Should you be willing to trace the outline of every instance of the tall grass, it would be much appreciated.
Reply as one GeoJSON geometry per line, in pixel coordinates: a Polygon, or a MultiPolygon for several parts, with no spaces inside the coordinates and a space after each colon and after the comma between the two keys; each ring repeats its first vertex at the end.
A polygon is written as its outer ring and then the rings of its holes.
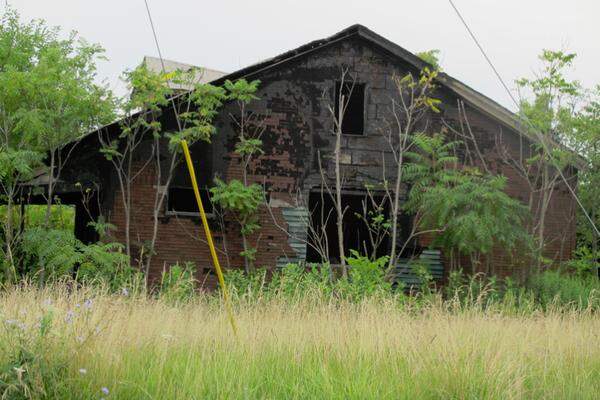
{"type": "Polygon", "coordinates": [[[236,302],[235,312],[239,327],[239,339],[233,338],[221,304],[215,296],[198,296],[186,302],[165,301],[131,293],[113,294],[97,289],[58,286],[41,290],[27,286],[11,288],[0,295],[0,392],[5,398],[116,399],[277,399],[281,398],[316,399],[448,399],[596,399],[600,388],[600,346],[597,341],[600,319],[592,308],[552,307],[523,313],[507,312],[508,307],[489,307],[467,306],[457,299],[444,301],[435,295],[426,300],[404,301],[387,297],[370,297],[355,303],[326,297],[290,300],[276,297],[236,302]]]}

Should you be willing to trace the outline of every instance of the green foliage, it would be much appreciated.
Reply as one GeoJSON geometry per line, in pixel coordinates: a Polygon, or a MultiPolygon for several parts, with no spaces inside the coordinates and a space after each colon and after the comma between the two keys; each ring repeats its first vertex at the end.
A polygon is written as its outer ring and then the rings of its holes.
{"type": "Polygon", "coordinates": [[[436,185],[425,191],[422,198],[421,209],[423,213],[422,226],[431,229],[440,228],[444,231],[435,237],[434,243],[446,249],[454,248],[465,254],[471,254],[476,252],[489,253],[494,245],[499,245],[509,250],[514,248],[517,244],[528,238],[522,226],[526,215],[526,208],[505,193],[506,179],[502,176],[491,177],[462,174],[457,176],[456,180],[445,185],[436,185]]]}
{"type": "Polygon", "coordinates": [[[524,222],[527,215],[525,207],[504,192],[506,185],[506,178],[502,176],[487,176],[474,169],[457,169],[458,158],[453,155],[454,142],[445,142],[443,134],[426,135],[417,133],[413,140],[417,150],[406,155],[410,159],[405,168],[405,177],[411,184],[406,210],[417,215],[418,223],[421,229],[436,231],[433,244],[447,250],[456,249],[464,254],[489,253],[494,245],[500,245],[510,249],[529,240],[524,227],[524,222]]]}
{"type": "Polygon", "coordinates": [[[168,269],[163,271],[161,275],[161,279],[159,289],[159,294],[160,298],[170,303],[177,303],[190,300],[194,296],[197,285],[197,281],[195,277],[196,269],[195,265],[189,261],[182,264],[171,265],[168,269]]]}
{"type": "Polygon", "coordinates": [[[586,245],[582,245],[575,250],[572,259],[566,262],[565,265],[569,271],[580,277],[598,277],[598,270],[600,267],[600,251],[590,249],[590,247],[586,245]]]}
{"type": "MultiPolygon", "coordinates": [[[[96,83],[96,62],[102,58],[103,50],[100,46],[87,43],[75,33],[65,35],[58,27],[48,27],[44,21],[22,22],[17,12],[8,7],[0,17],[0,190],[0,202],[6,204],[8,209],[3,216],[2,259],[16,272],[17,262],[16,255],[20,253],[20,231],[12,218],[15,214],[13,208],[21,183],[32,178],[35,171],[47,160],[49,167],[46,173],[51,178],[46,188],[49,208],[54,201],[54,185],[61,172],[66,157],[61,153],[66,146],[98,126],[112,121],[114,117],[114,102],[108,86],[96,83]]],[[[46,228],[52,221],[45,221],[46,228]]]]}
{"type": "Polygon", "coordinates": [[[96,61],[102,56],[103,50],[99,45],[90,45],[73,33],[64,38],[59,29],[49,27],[42,21],[23,23],[16,12],[9,8],[1,17],[0,32],[0,107],[3,111],[2,122],[4,145],[19,150],[30,150],[49,151],[59,148],[68,142],[86,133],[93,127],[111,120],[113,116],[112,111],[112,99],[107,88],[96,83],[96,61]]]}
{"type": "Polygon", "coordinates": [[[560,271],[549,270],[535,275],[530,278],[527,284],[537,302],[544,308],[559,305],[583,309],[590,308],[596,310],[600,309],[600,282],[596,276],[589,275],[582,277],[580,276],[570,275],[560,271]]]}
{"type": "Polygon", "coordinates": [[[240,79],[234,82],[227,80],[225,81],[224,86],[228,93],[228,99],[240,102],[247,104],[254,100],[259,99],[255,94],[261,81],[256,80],[248,82],[244,79],[240,79]]]}
{"type": "MultiPolygon", "coordinates": [[[[247,186],[238,180],[233,180],[227,183],[215,178],[215,186],[211,188],[212,202],[233,215],[237,220],[240,225],[242,235],[246,236],[255,232],[260,229],[258,212],[264,198],[263,188],[259,184],[254,184],[247,186]]],[[[247,259],[252,261],[255,259],[256,249],[252,248],[246,248],[241,255],[247,259]]]]}
{"type": "Polygon", "coordinates": [[[121,113],[119,117],[121,131],[117,138],[108,138],[101,140],[101,146],[100,151],[107,160],[115,162],[121,166],[129,161],[136,148],[146,134],[158,137],[161,133],[162,126],[158,119],[164,106],[168,104],[168,99],[175,92],[167,85],[172,74],[155,73],[150,70],[143,64],[136,68],[125,72],[123,78],[127,85],[131,94],[118,102],[121,113]]]}
{"type": "Polygon", "coordinates": [[[503,280],[479,274],[468,276],[459,270],[450,272],[447,286],[444,291],[447,298],[452,301],[459,303],[461,307],[470,308],[474,307],[489,308],[498,307],[507,311],[526,314],[541,310],[557,309],[594,310],[600,310],[600,282],[597,277],[572,275],[558,270],[548,270],[531,275],[524,285],[517,285],[510,277],[503,280]]]}
{"type": "Polygon", "coordinates": [[[0,147],[0,176],[1,186],[5,188],[9,187],[20,181],[26,181],[32,178],[33,176],[34,169],[42,165],[43,154],[42,153],[30,150],[16,150],[10,147],[4,148],[0,147]]]}
{"type": "Polygon", "coordinates": [[[108,284],[112,289],[118,289],[133,278],[135,272],[130,266],[126,257],[122,252],[122,245],[115,243],[98,243],[85,245],[74,237],[72,231],[67,231],[37,227],[28,229],[23,238],[23,250],[26,256],[26,264],[30,269],[24,272],[32,278],[36,278],[42,272],[36,267],[43,264],[47,279],[51,281],[62,279],[67,276],[71,276],[84,282],[100,282],[108,284]]]}
{"type": "Polygon", "coordinates": [[[259,139],[248,139],[244,138],[239,141],[235,146],[235,150],[238,154],[246,156],[250,156],[256,154],[263,154],[264,152],[262,149],[262,141],[259,139]]]}
{"type": "MultiPolygon", "coordinates": [[[[189,102],[194,106],[179,113],[183,128],[175,132],[170,132],[165,135],[169,138],[171,151],[175,151],[180,149],[180,142],[185,139],[189,145],[199,140],[210,142],[212,135],[216,132],[212,123],[224,101],[227,101],[227,94],[224,88],[207,84],[194,84],[194,89],[189,95],[189,102]]],[[[185,73],[180,72],[178,77],[174,82],[179,82],[185,85],[189,85],[191,78],[185,73]]]]}
{"type": "Polygon", "coordinates": [[[336,273],[329,264],[310,264],[305,266],[296,264],[288,264],[280,269],[269,271],[265,269],[257,269],[247,273],[240,270],[228,270],[225,274],[227,284],[234,297],[250,300],[277,298],[292,301],[311,298],[317,299],[342,298],[351,301],[358,301],[379,296],[392,295],[392,286],[385,278],[385,270],[389,257],[382,257],[374,261],[352,250],[352,256],[348,258],[349,267],[349,275],[347,279],[336,277],[336,273]]]}
{"type": "Polygon", "coordinates": [[[233,180],[227,183],[217,179],[215,180],[216,186],[211,188],[212,200],[224,209],[238,214],[243,221],[247,222],[250,217],[254,216],[263,200],[263,190],[261,186],[257,184],[246,186],[238,180],[233,180]]]}
{"type": "Polygon", "coordinates": [[[409,265],[415,275],[419,281],[419,289],[421,294],[426,296],[432,294],[432,289],[434,285],[434,279],[429,268],[427,264],[418,259],[409,261],[409,265]]]}
{"type": "Polygon", "coordinates": [[[356,299],[368,297],[380,292],[382,293],[391,291],[391,284],[385,278],[386,267],[389,260],[387,256],[381,257],[373,261],[369,257],[363,256],[354,250],[350,250],[351,256],[346,259],[349,266],[349,284],[347,290],[352,297],[356,299]]]}
{"type": "MultiPolygon", "coordinates": [[[[398,89],[403,96],[409,94],[411,101],[409,114],[414,118],[426,111],[430,110],[436,113],[440,111],[438,107],[441,103],[441,100],[430,96],[430,95],[436,87],[435,81],[439,74],[438,70],[425,67],[420,73],[418,79],[413,76],[413,74],[409,73],[399,78],[395,78],[395,82],[398,89]]],[[[410,125],[410,130],[415,127],[410,125]]],[[[407,114],[402,117],[408,117],[407,114]]],[[[406,134],[413,132],[404,132],[406,134]]]]}
{"type": "Polygon", "coordinates": [[[421,58],[424,61],[430,64],[433,68],[434,69],[438,71],[441,71],[441,67],[439,58],[441,51],[438,49],[433,49],[425,51],[416,53],[417,57],[421,58]]]}
{"type": "MultiPolygon", "coordinates": [[[[75,214],[75,208],[69,205],[55,204],[51,207],[50,222],[54,229],[69,232],[74,232],[75,214]]],[[[19,226],[23,223],[29,228],[40,228],[44,226],[45,220],[46,206],[40,205],[25,205],[25,212],[23,216],[20,215],[20,210],[14,208],[12,209],[14,223],[19,226]]],[[[8,210],[6,206],[0,204],[0,219],[3,220],[7,217],[8,210]]],[[[3,230],[0,226],[0,232],[3,230]]]]}
{"type": "Polygon", "coordinates": [[[64,338],[54,337],[50,334],[54,317],[53,311],[47,310],[41,318],[37,328],[29,327],[24,323],[13,318],[3,322],[5,332],[1,333],[4,339],[0,345],[0,352],[3,356],[0,366],[0,394],[3,398],[19,400],[24,399],[51,398],[54,385],[66,378],[66,369],[68,365],[68,359],[72,351],[60,345],[64,338]],[[52,350],[58,347],[62,348],[60,354],[53,354],[52,350]]]}
{"type": "MultiPolygon", "coordinates": [[[[600,228],[600,204],[598,200],[600,196],[600,84],[586,95],[586,102],[583,107],[574,114],[570,122],[569,140],[569,146],[575,149],[585,160],[584,165],[579,165],[578,176],[578,195],[588,214],[596,226],[600,228]]],[[[578,210],[577,220],[578,236],[580,244],[587,247],[596,252],[600,250],[600,239],[587,218],[583,213],[578,210]]]]}

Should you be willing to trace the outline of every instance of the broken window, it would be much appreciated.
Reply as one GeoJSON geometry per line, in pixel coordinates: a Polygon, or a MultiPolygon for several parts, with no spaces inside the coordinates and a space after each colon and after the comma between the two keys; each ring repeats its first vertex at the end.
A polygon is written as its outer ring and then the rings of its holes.
{"type": "MultiPolygon", "coordinates": [[[[167,212],[181,215],[197,216],[199,213],[186,162],[183,159],[177,166],[168,190],[167,199],[167,212]]],[[[201,141],[192,145],[190,149],[193,164],[203,206],[206,214],[213,214],[213,207],[210,198],[210,188],[212,184],[213,176],[212,154],[210,143],[201,141]]]]}
{"type": "Polygon", "coordinates": [[[343,135],[364,135],[365,94],[365,85],[353,82],[340,82],[336,82],[335,87],[335,118],[338,118],[340,114],[340,97],[343,99],[342,104],[346,105],[343,111],[342,125],[341,129],[343,135]]]}
{"type": "MultiPolygon", "coordinates": [[[[388,234],[383,235],[381,241],[376,239],[365,222],[365,209],[367,219],[371,220],[376,207],[364,192],[357,191],[342,194],[342,209],[345,209],[343,224],[345,257],[350,257],[350,250],[355,250],[364,255],[370,255],[374,253],[378,257],[388,254],[390,246],[390,239],[388,234]],[[373,248],[376,242],[376,249],[373,248]]],[[[337,216],[334,203],[330,195],[312,191],[309,196],[309,206],[312,228],[317,234],[311,234],[310,241],[307,251],[307,262],[322,262],[329,261],[333,264],[340,264],[340,258],[337,229],[337,216]],[[325,250],[329,254],[329,260],[324,260],[322,254],[325,250]]],[[[383,196],[374,196],[375,204],[382,204],[383,208],[381,211],[387,220],[389,217],[389,202],[383,202],[383,196]]]]}

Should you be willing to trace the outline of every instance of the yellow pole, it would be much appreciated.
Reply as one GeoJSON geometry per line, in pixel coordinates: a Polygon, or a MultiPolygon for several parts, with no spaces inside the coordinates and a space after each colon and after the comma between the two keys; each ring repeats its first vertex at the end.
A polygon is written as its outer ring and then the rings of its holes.
{"type": "Polygon", "coordinates": [[[217,275],[220,286],[222,290],[226,310],[235,336],[238,336],[236,323],[234,318],[232,309],[226,285],[224,280],[222,271],[213,241],[211,232],[207,220],[196,179],[195,172],[189,150],[186,140],[182,140],[181,143],[189,172],[195,196],[203,226],[217,275]]]}

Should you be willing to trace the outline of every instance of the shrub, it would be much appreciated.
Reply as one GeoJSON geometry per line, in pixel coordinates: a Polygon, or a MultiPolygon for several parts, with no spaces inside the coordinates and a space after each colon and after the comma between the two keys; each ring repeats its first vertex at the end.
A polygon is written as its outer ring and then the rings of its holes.
{"type": "Polygon", "coordinates": [[[23,240],[23,250],[26,256],[25,263],[29,268],[22,272],[27,276],[43,282],[63,279],[65,277],[74,277],[84,282],[101,282],[108,285],[111,289],[116,290],[134,279],[137,273],[130,265],[125,254],[122,253],[122,245],[115,243],[96,243],[87,245],[76,239],[72,232],[54,229],[33,228],[26,231],[23,240]]]}
{"type": "Polygon", "coordinates": [[[600,256],[600,251],[592,251],[588,246],[580,246],[575,250],[573,259],[566,262],[566,267],[577,275],[583,277],[587,277],[591,276],[598,277],[598,272],[600,256]]]}
{"type": "Polygon", "coordinates": [[[546,308],[552,305],[556,305],[579,308],[591,308],[595,310],[600,309],[600,282],[595,276],[580,276],[569,274],[559,270],[548,270],[541,273],[531,276],[526,285],[532,292],[536,300],[542,307],[546,308]]]}
{"type": "Polygon", "coordinates": [[[329,264],[312,264],[304,265],[291,263],[278,270],[270,271],[264,268],[245,273],[240,270],[229,270],[225,272],[225,280],[233,296],[239,299],[253,300],[276,297],[285,300],[321,299],[335,297],[353,301],[358,301],[365,298],[377,295],[391,294],[392,288],[391,283],[385,280],[385,271],[389,257],[382,257],[376,260],[372,260],[353,251],[351,258],[347,258],[349,269],[349,278],[337,278],[335,273],[329,264]]]}
{"type": "Polygon", "coordinates": [[[195,276],[196,269],[194,264],[190,262],[185,262],[183,265],[177,264],[171,266],[162,272],[160,285],[159,288],[159,295],[162,300],[173,303],[184,302],[191,299],[195,294],[197,283],[195,276]]]}

